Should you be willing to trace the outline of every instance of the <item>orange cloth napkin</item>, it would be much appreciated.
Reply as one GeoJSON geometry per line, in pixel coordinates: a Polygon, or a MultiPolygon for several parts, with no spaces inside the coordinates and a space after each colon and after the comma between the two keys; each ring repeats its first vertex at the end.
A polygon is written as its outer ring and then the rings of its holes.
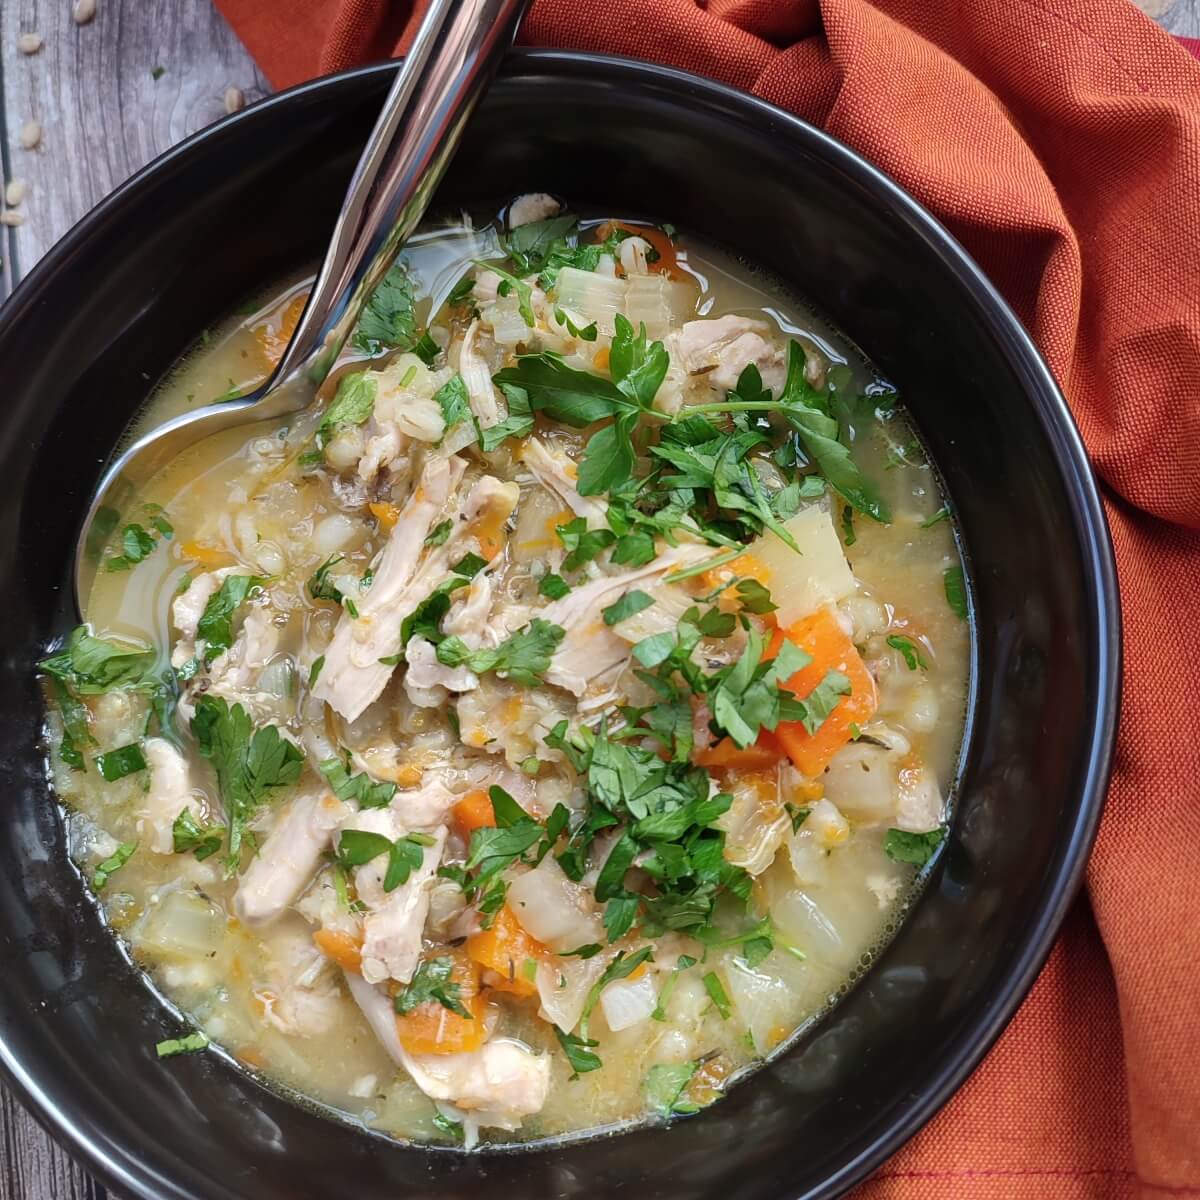
{"type": "MultiPolygon", "coordinates": [[[[570,0],[536,0],[522,32],[522,42],[644,57],[731,82],[817,123],[882,167],[940,217],[989,273],[1030,329],[1065,391],[1105,489],[1123,592],[1126,644],[1123,721],[1108,809],[1087,875],[1088,901],[1078,903],[1047,966],[1010,1027],[972,1079],[932,1123],[854,1194],[860,1200],[1050,1200],[1200,1197],[1200,513],[1200,64],[1126,0],[613,0],[602,6],[570,0]]],[[[411,3],[385,0],[216,0],[278,87],[403,50],[415,24],[411,3]]]]}

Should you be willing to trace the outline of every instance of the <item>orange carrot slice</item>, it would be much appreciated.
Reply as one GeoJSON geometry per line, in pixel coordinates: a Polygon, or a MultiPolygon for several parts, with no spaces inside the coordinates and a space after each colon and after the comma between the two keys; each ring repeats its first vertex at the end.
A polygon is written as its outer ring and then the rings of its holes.
{"type": "Polygon", "coordinates": [[[490,928],[471,935],[466,941],[466,951],[470,958],[482,967],[495,972],[501,981],[490,984],[494,989],[522,996],[531,996],[537,992],[535,983],[526,973],[526,962],[539,961],[550,952],[545,945],[527,933],[509,907],[505,905],[497,912],[490,928]]]}
{"type": "Polygon", "coordinates": [[[812,777],[822,773],[832,756],[853,737],[852,726],[863,724],[871,718],[877,708],[877,695],[874,681],[850,639],[830,609],[821,609],[784,630],[775,632],[766,657],[774,657],[785,638],[807,652],[813,660],[783,685],[802,699],[809,695],[830,670],[842,672],[850,681],[851,693],[841,699],[815,733],[810,735],[800,722],[782,722],[774,732],[774,738],[803,773],[812,777]]]}
{"type": "Polygon", "coordinates": [[[496,821],[491,800],[484,790],[473,790],[465,794],[452,808],[452,816],[461,833],[467,838],[475,829],[486,827],[495,827],[496,821]]]}
{"type": "Polygon", "coordinates": [[[344,930],[320,928],[312,934],[312,940],[320,951],[344,970],[361,975],[361,940],[344,930]]]}
{"type": "Polygon", "coordinates": [[[460,948],[437,950],[435,957],[451,957],[454,961],[450,980],[459,987],[457,999],[471,1014],[470,1019],[459,1015],[435,1000],[420,1004],[410,1012],[396,1015],[397,1031],[402,1045],[411,1054],[448,1054],[472,1051],[479,1048],[484,1039],[484,1001],[480,991],[480,968],[460,948]]]}

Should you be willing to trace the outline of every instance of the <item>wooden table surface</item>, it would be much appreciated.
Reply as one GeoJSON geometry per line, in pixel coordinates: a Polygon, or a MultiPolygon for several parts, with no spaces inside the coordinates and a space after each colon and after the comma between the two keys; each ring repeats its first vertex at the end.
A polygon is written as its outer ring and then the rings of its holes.
{"type": "MultiPolygon", "coordinates": [[[[248,103],[268,93],[269,85],[209,0],[97,0],[95,20],[80,26],[73,21],[71,0],[0,0],[0,116],[4,125],[0,156],[5,181],[19,180],[27,184],[26,197],[14,211],[25,218],[21,225],[0,226],[0,298],[90,208],[156,155],[224,114],[226,90],[237,87],[248,103]],[[42,127],[41,145],[31,151],[20,146],[21,129],[32,121],[42,127]],[[36,54],[24,55],[18,48],[19,36],[37,32],[44,42],[36,54]]],[[[0,1200],[103,1200],[108,1194],[49,1139],[18,1102],[0,1088],[0,1200]]],[[[1136,0],[1140,7],[1172,33],[1200,38],[1200,0],[1136,0]]]]}

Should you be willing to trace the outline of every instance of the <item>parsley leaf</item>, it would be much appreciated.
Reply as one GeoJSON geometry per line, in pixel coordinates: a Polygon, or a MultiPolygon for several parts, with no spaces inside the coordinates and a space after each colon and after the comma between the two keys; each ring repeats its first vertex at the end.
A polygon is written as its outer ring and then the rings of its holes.
{"type": "Polygon", "coordinates": [[[416,335],[416,320],[414,310],[414,287],[406,265],[398,259],[391,267],[369,298],[354,332],[352,342],[355,348],[365,353],[373,355],[386,348],[411,345],[416,335]]]}
{"type": "Polygon", "coordinates": [[[947,833],[946,826],[940,826],[934,830],[918,833],[892,828],[888,829],[885,835],[884,848],[886,855],[895,861],[907,863],[920,867],[925,865],[933,856],[945,840],[947,833]]]}
{"type": "Polygon", "coordinates": [[[571,590],[568,584],[558,574],[548,573],[539,582],[539,594],[553,600],[563,599],[571,590]]]}
{"type": "Polygon", "coordinates": [[[235,703],[231,708],[223,698],[205,694],[199,698],[190,725],[201,755],[213,763],[230,830],[229,847],[231,865],[237,866],[247,826],[271,791],[295,783],[301,774],[304,756],[294,744],[282,737],[275,726],[267,725],[255,729],[243,706],[235,703]]]}
{"type": "Polygon", "coordinates": [[[631,589],[612,604],[602,610],[603,619],[606,625],[612,626],[633,616],[654,604],[654,598],[639,589],[631,589]]]}
{"type": "Polygon", "coordinates": [[[710,971],[703,976],[702,981],[709,996],[723,1020],[729,1019],[732,1011],[730,1000],[719,978],[715,973],[710,971]]]}
{"type": "Polygon", "coordinates": [[[472,650],[458,637],[447,637],[437,646],[437,659],[444,665],[453,667],[465,664],[476,674],[492,671],[503,672],[516,682],[528,687],[538,686],[550,665],[552,656],[565,635],[564,628],[540,618],[534,618],[529,624],[511,635],[497,647],[472,650]]]}
{"type": "Polygon", "coordinates": [[[96,756],[95,763],[102,777],[109,782],[117,780],[139,771],[145,770],[147,765],[140,747],[135,743],[118,748],[96,756]]]}
{"type": "Polygon", "coordinates": [[[86,625],[79,625],[71,634],[64,649],[39,663],[39,669],[69,685],[74,692],[81,695],[100,694],[115,689],[143,689],[157,657],[155,650],[138,647],[125,647],[93,636],[86,625]]]}
{"type": "Polygon", "coordinates": [[[195,1052],[205,1049],[209,1044],[209,1039],[203,1031],[198,1031],[181,1038],[164,1040],[156,1043],[156,1053],[159,1058],[172,1057],[181,1054],[195,1052]]]}
{"type": "Polygon", "coordinates": [[[944,590],[947,602],[954,613],[961,619],[966,620],[968,613],[968,607],[964,569],[959,565],[947,569],[944,573],[944,590]]]}
{"type": "Polygon", "coordinates": [[[467,389],[464,381],[461,376],[456,374],[434,394],[433,399],[439,406],[444,420],[445,431],[447,432],[464,421],[470,420],[472,416],[467,389]]]}
{"type": "Polygon", "coordinates": [[[612,545],[616,539],[612,531],[604,529],[588,530],[586,518],[576,517],[567,523],[556,527],[556,533],[568,553],[563,562],[563,570],[574,571],[590,562],[603,550],[612,545]]]}
{"type": "Polygon", "coordinates": [[[573,231],[578,219],[573,215],[564,213],[556,216],[523,224],[512,229],[507,236],[505,248],[510,258],[522,274],[530,274],[540,271],[551,251],[573,231]]]}
{"type": "Polygon", "coordinates": [[[928,669],[928,664],[915,643],[907,637],[899,635],[889,635],[886,640],[886,644],[900,652],[909,670],[928,669]]]}
{"type": "Polygon", "coordinates": [[[96,868],[92,881],[93,888],[98,891],[104,888],[110,877],[127,863],[137,849],[137,843],[124,843],[119,845],[112,855],[101,862],[96,868]]]}
{"type": "Polygon", "coordinates": [[[356,802],[360,809],[387,807],[397,791],[397,784],[387,781],[373,781],[366,773],[349,774],[349,758],[344,762],[336,757],[320,761],[318,768],[338,800],[356,802]]]}
{"type": "Polygon", "coordinates": [[[223,825],[202,826],[196,821],[189,807],[182,810],[172,825],[173,849],[175,853],[185,853],[192,850],[197,859],[202,861],[220,849],[226,831],[223,825]]]}
{"type": "Polygon", "coordinates": [[[596,1040],[584,1038],[572,1033],[565,1033],[555,1024],[554,1032],[573,1071],[570,1080],[575,1080],[582,1074],[602,1068],[602,1060],[591,1050],[599,1044],[596,1040]]]}
{"type": "Polygon", "coordinates": [[[644,322],[640,325],[638,335],[634,336],[632,325],[624,315],[617,313],[614,319],[614,332],[610,353],[609,369],[617,388],[642,410],[649,410],[669,367],[669,357],[662,342],[648,343],[644,322]]]}
{"type": "Polygon", "coordinates": [[[342,427],[362,424],[370,418],[373,412],[376,397],[377,385],[375,377],[364,371],[344,375],[340,378],[334,398],[325,412],[317,433],[318,443],[323,446],[332,434],[342,427]]]}
{"type": "Polygon", "coordinates": [[[461,985],[452,980],[454,960],[447,955],[422,960],[408,985],[396,994],[394,1001],[395,1012],[402,1015],[409,1013],[422,1004],[435,1002],[464,1019],[473,1020],[473,1015],[461,1002],[461,985]]]}
{"type": "Polygon", "coordinates": [[[248,598],[262,588],[267,581],[262,577],[234,575],[225,578],[220,587],[209,599],[197,625],[197,637],[205,642],[204,658],[209,661],[232,645],[234,638],[232,626],[234,614],[248,598]]]}
{"type": "Polygon", "coordinates": [[[644,1091],[651,1108],[661,1116],[696,1113],[700,1108],[695,1102],[683,1099],[683,1093],[697,1071],[699,1064],[693,1060],[680,1063],[656,1064],[649,1069],[644,1086],[644,1091]]]}

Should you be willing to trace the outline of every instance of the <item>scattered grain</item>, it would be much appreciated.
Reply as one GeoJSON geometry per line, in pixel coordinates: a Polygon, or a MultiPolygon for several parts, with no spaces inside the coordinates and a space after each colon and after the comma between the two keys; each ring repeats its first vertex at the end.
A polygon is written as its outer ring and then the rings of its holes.
{"type": "Polygon", "coordinates": [[[89,23],[96,16],[96,0],[75,0],[72,11],[72,15],[76,24],[81,25],[89,23]]]}
{"type": "Polygon", "coordinates": [[[22,213],[10,210],[6,210],[0,213],[0,224],[7,226],[14,227],[22,225],[25,221],[25,217],[22,213]]]}
{"type": "Polygon", "coordinates": [[[27,193],[27,184],[22,180],[12,180],[7,185],[5,192],[5,202],[10,207],[15,207],[20,205],[24,199],[27,193]]]}
{"type": "Polygon", "coordinates": [[[243,92],[237,86],[229,86],[224,93],[224,106],[227,114],[231,114],[241,110],[244,106],[245,101],[243,92]]]}
{"type": "Polygon", "coordinates": [[[27,55],[31,55],[35,54],[42,48],[43,40],[40,34],[36,33],[27,33],[19,36],[17,43],[18,48],[21,53],[27,55]]]}
{"type": "Polygon", "coordinates": [[[34,120],[23,124],[19,132],[18,139],[21,148],[28,150],[35,149],[41,143],[43,130],[40,124],[34,120]]]}

